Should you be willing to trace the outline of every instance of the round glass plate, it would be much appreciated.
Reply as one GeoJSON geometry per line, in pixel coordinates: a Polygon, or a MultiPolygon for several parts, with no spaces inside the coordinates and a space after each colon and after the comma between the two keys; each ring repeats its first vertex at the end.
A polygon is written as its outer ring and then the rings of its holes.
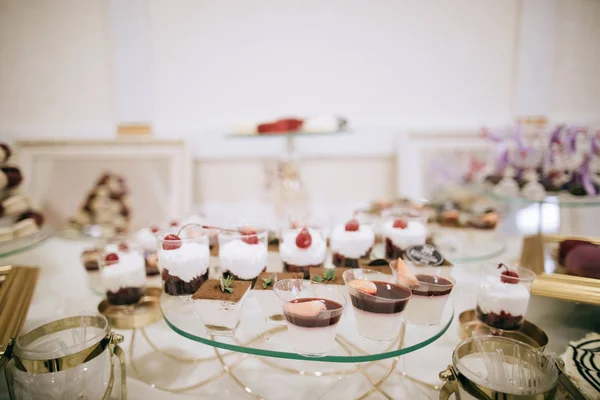
{"type": "Polygon", "coordinates": [[[511,196],[499,195],[491,191],[487,191],[486,194],[489,198],[505,202],[510,204],[526,206],[527,205],[536,203],[553,204],[566,208],[583,208],[600,207],[600,196],[575,196],[568,193],[561,193],[548,196],[543,201],[536,201],[524,198],[520,196],[511,196]]]}
{"type": "Polygon", "coordinates": [[[0,242],[0,257],[6,257],[24,252],[32,249],[38,246],[51,237],[53,232],[51,228],[46,227],[36,233],[22,237],[17,238],[4,242],[0,242]]]}
{"type": "MultiPolygon", "coordinates": [[[[171,296],[163,293],[161,297],[161,307],[166,324],[178,334],[191,340],[215,347],[242,353],[285,359],[340,363],[352,363],[376,361],[398,356],[418,350],[434,342],[446,332],[453,321],[454,313],[453,303],[450,299],[446,304],[440,324],[428,326],[419,326],[406,323],[403,327],[403,331],[396,340],[388,342],[378,342],[363,338],[358,333],[351,303],[348,298],[348,305],[338,326],[335,347],[325,356],[316,358],[303,356],[296,353],[288,340],[286,325],[266,322],[253,291],[249,292],[242,305],[241,320],[233,337],[212,336],[208,335],[191,299],[187,297],[171,296]]],[[[345,286],[335,285],[341,294],[348,296],[345,286]]],[[[275,297],[272,301],[279,301],[275,297]]]]}
{"type": "Polygon", "coordinates": [[[494,231],[481,230],[470,228],[450,228],[437,226],[431,227],[433,245],[439,249],[446,259],[455,264],[478,262],[485,261],[496,258],[504,253],[506,249],[506,240],[499,235],[494,231]]]}

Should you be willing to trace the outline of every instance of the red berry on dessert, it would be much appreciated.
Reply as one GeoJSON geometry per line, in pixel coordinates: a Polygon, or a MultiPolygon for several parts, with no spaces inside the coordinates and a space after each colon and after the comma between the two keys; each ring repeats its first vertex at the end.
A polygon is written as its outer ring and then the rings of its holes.
{"type": "Polygon", "coordinates": [[[174,234],[167,234],[163,240],[163,242],[162,246],[164,250],[174,250],[179,249],[182,245],[181,239],[176,235],[174,234]]]}
{"type": "Polygon", "coordinates": [[[352,232],[358,231],[360,227],[359,222],[355,219],[351,219],[353,220],[348,221],[345,226],[345,231],[352,232]]]}
{"type": "Polygon", "coordinates": [[[296,238],[296,243],[297,247],[303,249],[307,249],[311,246],[312,242],[312,238],[310,233],[308,229],[307,228],[303,228],[299,233],[296,238]]]}
{"type": "Polygon", "coordinates": [[[354,289],[361,292],[372,295],[376,294],[377,290],[377,287],[375,283],[371,281],[365,280],[357,279],[349,282],[348,285],[354,289]]]}
{"type": "Polygon", "coordinates": [[[122,242],[118,244],[118,248],[119,250],[124,252],[129,251],[129,247],[127,243],[123,242],[122,242]]]}
{"type": "Polygon", "coordinates": [[[396,219],[393,224],[393,228],[404,229],[406,229],[408,225],[406,221],[401,219],[396,219]]]}
{"type": "Polygon", "coordinates": [[[502,283],[513,284],[518,284],[519,282],[519,276],[517,272],[509,270],[507,266],[501,263],[498,265],[498,269],[504,267],[505,269],[501,274],[500,278],[502,283]]]}
{"type": "Polygon", "coordinates": [[[158,226],[154,225],[150,227],[151,232],[153,233],[157,233],[160,229],[158,226]]]}
{"type": "Polygon", "coordinates": [[[174,220],[175,221],[171,221],[170,223],[170,227],[175,227],[179,226],[179,222],[174,220]]]}
{"type": "Polygon", "coordinates": [[[119,259],[118,255],[115,253],[110,253],[105,256],[105,263],[107,266],[116,264],[117,262],[118,264],[119,259]]]}
{"type": "Polygon", "coordinates": [[[256,231],[248,229],[244,230],[241,230],[243,237],[242,236],[242,241],[246,243],[251,245],[255,244],[259,244],[259,240],[257,235],[258,235],[256,231]]]}

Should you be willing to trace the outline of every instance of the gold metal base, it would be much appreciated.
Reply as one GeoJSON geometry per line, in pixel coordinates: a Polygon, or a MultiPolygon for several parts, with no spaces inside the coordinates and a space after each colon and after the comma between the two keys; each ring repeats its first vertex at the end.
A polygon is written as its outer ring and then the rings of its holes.
{"type": "Polygon", "coordinates": [[[152,324],[162,319],[162,314],[160,308],[160,296],[162,292],[162,288],[151,287],[145,289],[144,295],[137,304],[129,305],[117,306],[109,304],[106,298],[98,305],[98,311],[107,318],[113,328],[118,329],[131,329],[142,328],[152,324]]]}
{"type": "Polygon", "coordinates": [[[485,324],[478,319],[475,310],[466,310],[459,315],[459,335],[462,340],[470,338],[474,332],[480,335],[491,335],[510,338],[529,345],[542,351],[548,343],[548,336],[543,330],[534,324],[525,320],[520,330],[512,331],[507,331],[494,328],[485,324]]]}

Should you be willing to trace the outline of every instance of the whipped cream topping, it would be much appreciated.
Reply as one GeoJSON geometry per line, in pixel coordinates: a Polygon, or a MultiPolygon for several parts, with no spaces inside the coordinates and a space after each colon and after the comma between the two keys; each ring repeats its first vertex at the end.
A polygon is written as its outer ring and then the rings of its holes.
{"type": "Polygon", "coordinates": [[[145,261],[143,256],[139,253],[135,251],[130,251],[126,252],[120,251],[115,251],[119,258],[118,263],[107,266],[101,269],[101,278],[105,290],[115,293],[121,288],[134,287],[139,288],[145,286],[146,275],[145,268],[145,261]]]}
{"type": "Polygon", "coordinates": [[[262,241],[257,244],[249,244],[239,239],[235,239],[221,245],[219,252],[219,256],[221,268],[242,279],[247,280],[257,277],[267,265],[267,260],[268,254],[266,244],[262,241]]]}
{"type": "Polygon", "coordinates": [[[344,257],[356,259],[366,254],[368,250],[372,248],[375,238],[375,234],[373,229],[370,225],[359,224],[359,231],[345,231],[345,225],[338,226],[334,230],[331,237],[331,247],[333,252],[343,255],[344,257]]]}
{"type": "Polygon", "coordinates": [[[481,284],[478,296],[477,303],[480,309],[485,313],[493,312],[499,314],[503,311],[514,316],[525,315],[527,310],[530,297],[529,290],[522,283],[514,284],[502,283],[499,276],[486,276],[483,280],[481,284]]]}
{"type": "Polygon", "coordinates": [[[146,251],[153,252],[157,251],[157,239],[155,235],[150,228],[146,227],[146,228],[141,229],[136,232],[133,239],[135,243],[139,245],[142,249],[146,251]]]}
{"type": "Polygon", "coordinates": [[[169,274],[178,278],[185,282],[189,282],[199,276],[203,275],[207,272],[209,264],[209,249],[207,243],[199,243],[182,241],[181,247],[171,250],[165,250],[160,247],[158,249],[158,264],[160,269],[167,269],[169,274]]]}
{"type": "Polygon", "coordinates": [[[384,223],[383,230],[385,236],[392,241],[395,246],[403,250],[411,246],[425,244],[427,232],[426,226],[421,222],[408,220],[406,228],[393,228],[394,220],[389,220],[384,223]]]}
{"type": "Polygon", "coordinates": [[[280,245],[280,257],[283,262],[293,265],[298,266],[320,265],[324,262],[326,254],[327,246],[326,242],[318,231],[313,229],[308,229],[312,239],[311,245],[306,249],[299,248],[296,244],[296,238],[301,229],[294,229],[284,233],[282,242],[280,245]]]}

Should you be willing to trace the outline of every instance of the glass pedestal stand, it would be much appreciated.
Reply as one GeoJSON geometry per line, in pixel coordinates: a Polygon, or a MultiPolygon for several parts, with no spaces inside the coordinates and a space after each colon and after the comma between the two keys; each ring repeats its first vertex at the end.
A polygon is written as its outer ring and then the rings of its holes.
{"type": "Polygon", "coordinates": [[[391,342],[373,342],[358,336],[352,309],[347,309],[339,325],[335,348],[326,357],[309,358],[296,354],[288,343],[286,325],[266,324],[256,301],[250,292],[250,298],[246,299],[242,312],[243,316],[234,338],[208,336],[190,301],[165,295],[161,296],[161,306],[165,322],[132,331],[129,352],[129,364],[132,375],[158,389],[172,393],[199,394],[210,395],[226,391],[256,399],[278,399],[301,398],[346,399],[363,399],[375,394],[380,398],[392,399],[423,396],[425,392],[432,395],[440,386],[413,379],[402,367],[401,356],[422,349],[435,341],[446,332],[453,320],[453,304],[448,302],[440,324],[428,327],[405,325],[397,339],[391,342]],[[221,379],[226,380],[216,388],[212,383],[221,379]],[[183,342],[180,336],[190,339],[183,342]],[[197,343],[208,345],[199,347],[197,343]]]}

